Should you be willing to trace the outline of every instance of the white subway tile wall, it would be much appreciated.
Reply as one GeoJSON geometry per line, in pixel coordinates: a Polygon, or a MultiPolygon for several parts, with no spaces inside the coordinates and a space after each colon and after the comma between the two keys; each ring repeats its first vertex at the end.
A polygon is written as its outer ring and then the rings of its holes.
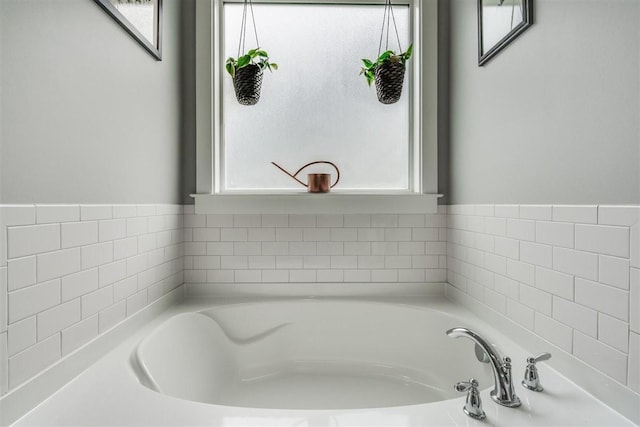
{"type": "Polygon", "coordinates": [[[361,282],[446,282],[446,208],[441,208],[439,213],[430,215],[368,215],[199,215],[194,213],[192,206],[185,206],[185,283],[361,282]]]}
{"type": "Polygon", "coordinates": [[[435,215],[196,215],[192,206],[167,205],[0,205],[0,396],[25,381],[182,283],[427,282],[448,282],[453,286],[634,390],[640,393],[640,206],[460,205],[441,207],[435,215]]]}
{"type": "Polygon", "coordinates": [[[448,207],[447,266],[452,296],[461,291],[528,329],[636,392],[640,392],[640,357],[638,346],[640,331],[640,269],[639,250],[640,206],[504,205],[456,205],[448,207]]]}
{"type": "Polygon", "coordinates": [[[183,205],[43,205],[0,205],[0,340],[0,395],[12,389],[144,307],[183,283],[183,205]]]}

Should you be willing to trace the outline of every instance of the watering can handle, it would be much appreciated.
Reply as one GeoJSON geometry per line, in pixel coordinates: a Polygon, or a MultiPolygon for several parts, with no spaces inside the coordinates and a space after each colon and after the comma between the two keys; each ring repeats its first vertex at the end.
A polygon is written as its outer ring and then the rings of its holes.
{"type": "Polygon", "coordinates": [[[290,173],[286,170],[274,162],[270,162],[277,167],[289,176],[295,180],[299,183],[306,187],[308,185],[298,179],[297,176],[300,172],[309,166],[316,164],[328,164],[335,168],[337,175],[336,181],[329,187],[332,188],[339,182],[340,176],[340,172],[338,167],[333,163],[329,161],[315,161],[307,164],[303,166],[299,169],[293,174],[290,173]]]}

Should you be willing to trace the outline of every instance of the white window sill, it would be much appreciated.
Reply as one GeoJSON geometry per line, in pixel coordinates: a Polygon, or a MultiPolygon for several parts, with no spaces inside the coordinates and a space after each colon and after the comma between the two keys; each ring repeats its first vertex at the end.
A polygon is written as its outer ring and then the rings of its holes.
{"type": "Polygon", "coordinates": [[[437,199],[442,195],[434,194],[404,193],[343,193],[336,192],[320,194],[314,194],[305,192],[295,193],[288,192],[279,194],[235,193],[203,194],[194,194],[195,204],[195,213],[200,214],[338,214],[361,213],[383,214],[406,213],[437,213],[437,199]]]}

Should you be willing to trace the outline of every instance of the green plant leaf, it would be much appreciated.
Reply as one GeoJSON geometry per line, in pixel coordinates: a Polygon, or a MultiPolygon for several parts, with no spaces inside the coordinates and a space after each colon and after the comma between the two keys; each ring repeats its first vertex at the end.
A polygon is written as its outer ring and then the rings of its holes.
{"type": "Polygon", "coordinates": [[[233,78],[235,73],[234,72],[235,68],[232,63],[228,62],[227,63],[225,67],[227,72],[228,72],[233,78]]]}
{"type": "Polygon", "coordinates": [[[371,60],[367,59],[362,59],[362,61],[366,68],[370,68],[373,67],[374,64],[371,60]]]}
{"type": "Polygon", "coordinates": [[[259,50],[255,53],[259,56],[267,58],[268,56],[267,52],[263,50],[259,50]]]}
{"type": "Polygon", "coordinates": [[[366,78],[368,86],[371,86],[372,82],[376,79],[375,78],[372,73],[365,73],[366,78]]]}
{"type": "Polygon", "coordinates": [[[237,68],[241,68],[249,64],[251,60],[250,54],[249,56],[248,54],[238,58],[237,64],[237,68]]]}
{"type": "Polygon", "coordinates": [[[274,70],[278,70],[278,64],[276,63],[270,63],[270,67],[274,70]]]}
{"type": "Polygon", "coordinates": [[[379,64],[383,62],[388,59],[391,55],[394,55],[394,52],[390,50],[383,52],[379,57],[377,61],[378,65],[379,64]]]}
{"type": "Polygon", "coordinates": [[[368,86],[371,86],[371,84],[375,79],[375,75],[372,69],[362,69],[361,73],[365,76],[368,86]]]}
{"type": "Polygon", "coordinates": [[[236,60],[232,57],[229,57],[226,61],[227,64],[232,63],[236,62],[234,61],[236,60]]]}
{"type": "Polygon", "coordinates": [[[406,51],[403,55],[404,59],[407,60],[412,56],[413,44],[410,44],[406,51]]]}
{"type": "Polygon", "coordinates": [[[255,57],[257,54],[257,49],[252,49],[248,51],[247,56],[248,54],[251,58],[255,58],[255,57]]]}

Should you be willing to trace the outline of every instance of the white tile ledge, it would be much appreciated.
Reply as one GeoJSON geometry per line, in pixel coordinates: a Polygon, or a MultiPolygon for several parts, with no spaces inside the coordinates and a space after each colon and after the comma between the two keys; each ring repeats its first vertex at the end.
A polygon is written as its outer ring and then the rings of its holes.
{"type": "Polygon", "coordinates": [[[437,199],[443,196],[438,194],[396,193],[358,193],[336,192],[321,194],[314,194],[303,192],[297,193],[254,194],[250,193],[230,194],[195,194],[191,195],[195,200],[195,213],[200,214],[343,214],[360,213],[385,214],[402,212],[410,214],[415,213],[423,214],[432,213],[437,213],[437,199]]]}
{"type": "Polygon", "coordinates": [[[433,297],[445,295],[445,283],[441,282],[425,283],[397,283],[255,283],[185,283],[185,296],[190,297],[210,297],[223,298],[262,297],[433,297]]]}

